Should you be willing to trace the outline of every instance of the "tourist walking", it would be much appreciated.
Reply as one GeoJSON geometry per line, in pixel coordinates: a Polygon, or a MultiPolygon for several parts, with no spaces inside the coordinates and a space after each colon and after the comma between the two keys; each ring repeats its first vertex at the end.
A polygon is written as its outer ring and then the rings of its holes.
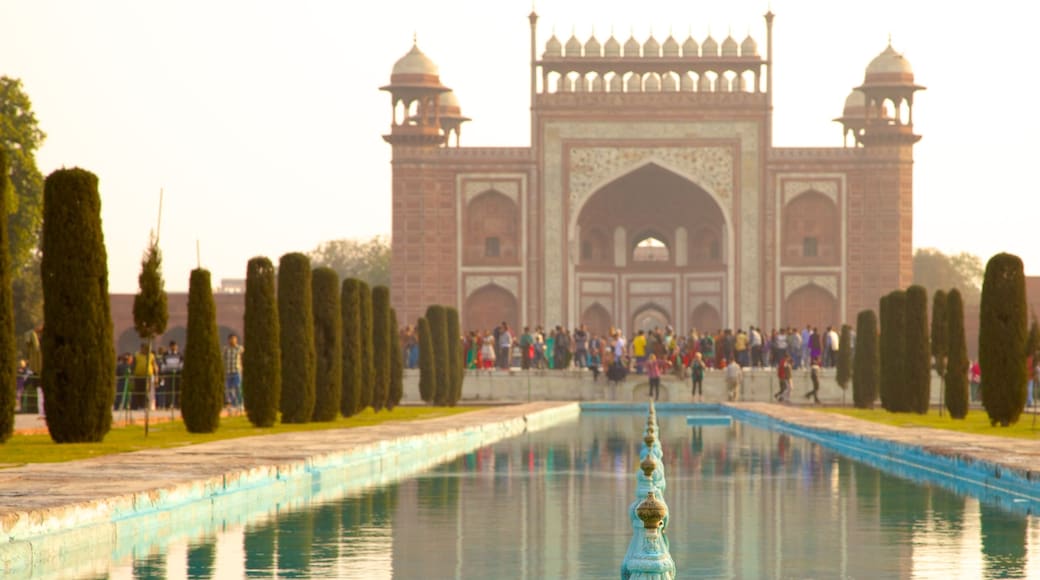
{"type": "Polygon", "coordinates": [[[791,389],[792,365],[790,356],[785,354],[777,363],[777,370],[779,381],[779,391],[773,395],[775,399],[782,403],[789,401],[791,389]]]}
{"type": "Polygon", "coordinates": [[[701,352],[697,352],[694,356],[690,366],[692,385],[692,396],[696,402],[698,399],[703,400],[703,382],[705,371],[705,366],[701,352]]]}
{"type": "Polygon", "coordinates": [[[812,398],[817,405],[821,402],[818,397],[818,393],[820,385],[819,381],[820,365],[820,361],[817,359],[813,359],[811,363],[810,372],[810,376],[813,388],[808,392],[806,393],[805,398],[812,398]]]}
{"type": "Polygon", "coordinates": [[[660,361],[655,354],[649,354],[645,367],[647,376],[649,380],[649,394],[655,401],[659,399],[661,374],[660,361]]]}
{"type": "Polygon", "coordinates": [[[238,343],[238,336],[233,333],[228,336],[227,343],[223,351],[223,355],[225,375],[225,404],[231,411],[240,409],[243,403],[241,387],[242,375],[242,354],[245,348],[238,343]]]}
{"type": "Polygon", "coordinates": [[[740,364],[735,360],[731,360],[729,364],[726,368],[725,375],[728,402],[734,402],[739,400],[742,381],[742,370],[740,364]]]}

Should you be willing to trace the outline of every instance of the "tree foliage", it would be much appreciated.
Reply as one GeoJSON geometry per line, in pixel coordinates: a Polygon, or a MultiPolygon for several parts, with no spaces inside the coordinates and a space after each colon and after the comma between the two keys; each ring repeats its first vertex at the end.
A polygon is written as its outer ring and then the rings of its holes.
{"type": "Polygon", "coordinates": [[[1031,318],[1025,351],[1028,356],[1036,357],[1040,352],[1040,326],[1035,315],[1034,314],[1031,318]]]}
{"type": "Polygon", "coordinates": [[[101,441],[110,428],[114,398],[115,364],[108,286],[107,254],[101,222],[101,200],[98,191],[98,177],[87,171],[75,168],[57,170],[47,177],[44,188],[44,230],[42,264],[45,323],[42,338],[42,382],[45,395],[47,424],[53,441],[60,443],[101,441]]]}
{"type": "Polygon", "coordinates": [[[992,424],[1007,426],[1016,423],[1025,406],[1028,368],[1026,364],[1027,328],[1027,307],[1023,263],[1019,257],[1011,254],[1001,253],[994,256],[987,262],[980,306],[979,361],[982,379],[982,401],[992,424]]]}
{"type": "Polygon", "coordinates": [[[904,359],[906,348],[906,292],[902,290],[894,290],[888,294],[882,305],[882,312],[880,342],[881,370],[881,398],[883,408],[891,412],[908,412],[912,410],[906,387],[906,369],[904,359]]]}
{"type": "Polygon", "coordinates": [[[931,351],[929,340],[928,296],[927,289],[919,285],[912,285],[906,291],[906,310],[904,364],[907,401],[910,410],[922,414],[927,413],[930,405],[931,366],[931,351]]]}
{"type": "Polygon", "coordinates": [[[217,430],[224,401],[225,377],[210,272],[204,269],[193,269],[190,274],[189,287],[187,334],[181,379],[182,389],[181,414],[187,430],[193,433],[210,433],[217,430]]]}
{"type": "Polygon", "coordinates": [[[373,308],[372,293],[369,285],[363,281],[360,281],[360,314],[361,360],[361,371],[362,377],[360,393],[361,397],[358,411],[362,410],[372,405],[374,394],[374,383],[375,377],[373,331],[373,308]]]}
{"type": "MultiPolygon", "coordinates": [[[[0,443],[5,442],[13,433],[14,429],[16,402],[16,355],[14,316],[12,298],[12,278],[11,259],[7,252],[0,251],[0,443]]],[[[0,216],[7,215],[8,195],[11,189],[9,174],[8,156],[4,148],[0,148],[0,216]]],[[[6,220],[0,220],[0,249],[8,247],[9,243],[8,225],[6,220]]]]}
{"type": "Polygon", "coordinates": [[[390,263],[391,251],[388,239],[383,236],[376,236],[368,240],[341,239],[324,242],[308,254],[315,266],[323,266],[333,268],[342,279],[356,278],[366,282],[371,287],[382,285],[390,286],[390,263]]]}
{"type": "Polygon", "coordinates": [[[944,309],[947,320],[946,325],[947,356],[944,379],[945,405],[954,419],[964,419],[969,409],[969,384],[968,380],[969,364],[964,325],[963,304],[960,291],[954,288],[947,294],[944,309]]]}
{"type": "Polygon", "coordinates": [[[949,255],[934,248],[920,248],[915,251],[913,258],[913,283],[931,290],[958,288],[965,304],[978,304],[979,300],[984,269],[982,261],[978,256],[965,252],[949,255]]]}
{"type": "Polygon", "coordinates": [[[391,410],[395,407],[399,405],[403,397],[403,381],[404,359],[403,349],[400,338],[397,332],[399,325],[396,310],[391,307],[390,314],[391,328],[394,332],[391,338],[391,357],[390,380],[390,391],[387,402],[387,408],[391,410]]]}
{"type": "Polygon", "coordinates": [[[325,422],[335,420],[341,409],[343,370],[343,325],[339,277],[332,268],[320,267],[312,271],[312,299],[314,338],[316,361],[315,384],[315,402],[312,420],[325,422]]]}
{"type": "Polygon", "coordinates": [[[434,352],[432,331],[427,317],[420,317],[417,326],[419,353],[419,388],[421,400],[432,404],[436,388],[436,360],[434,352]]]}
{"type": "Polygon", "coordinates": [[[852,355],[851,332],[851,327],[844,323],[841,328],[839,343],[839,349],[837,354],[836,375],[836,381],[843,390],[847,389],[852,373],[852,355]]]}
{"type": "Polygon", "coordinates": [[[342,392],[340,412],[346,418],[361,411],[361,396],[363,376],[363,360],[361,322],[361,280],[349,278],[342,281],[341,304],[343,337],[342,392]]]}
{"type": "Polygon", "coordinates": [[[43,295],[40,277],[40,261],[39,248],[43,214],[43,177],[36,165],[35,154],[47,136],[40,129],[29,99],[20,80],[0,75],[0,146],[7,154],[11,188],[6,190],[6,212],[8,229],[10,266],[13,278],[16,331],[32,329],[41,320],[43,295]]]}
{"type": "Polygon", "coordinates": [[[426,317],[429,323],[432,340],[434,367],[434,376],[433,389],[431,395],[434,404],[438,406],[446,405],[448,399],[451,371],[449,360],[447,313],[444,307],[440,305],[432,305],[427,308],[426,317]]]}
{"type": "Polygon", "coordinates": [[[950,342],[947,331],[949,320],[946,312],[947,304],[947,295],[944,290],[940,289],[934,292],[932,306],[931,341],[931,352],[934,362],[934,367],[940,376],[945,376],[946,358],[950,342]]]}
{"type": "Polygon", "coordinates": [[[390,312],[390,292],[388,286],[377,286],[372,289],[373,367],[372,399],[371,406],[375,411],[379,411],[386,407],[391,387],[392,343],[396,334],[391,327],[390,312]]]}
{"type": "Polygon", "coordinates": [[[314,411],[315,401],[315,352],[310,259],[302,253],[292,252],[283,255],[279,261],[277,294],[280,328],[280,344],[282,381],[280,403],[282,423],[305,423],[310,421],[314,411]]]}
{"type": "Polygon", "coordinates": [[[275,288],[275,267],[267,257],[254,257],[248,261],[246,282],[242,362],[242,385],[245,410],[248,418],[253,425],[259,427],[270,427],[277,421],[281,392],[281,368],[280,325],[275,288]]]}
{"type": "Polygon", "coordinates": [[[462,384],[464,378],[464,356],[462,351],[460,318],[458,310],[453,307],[445,307],[447,328],[449,367],[449,392],[446,398],[447,404],[454,406],[460,400],[462,384]]]}
{"type": "Polygon", "coordinates": [[[879,351],[877,315],[871,310],[864,310],[857,315],[857,343],[855,353],[854,370],[852,378],[853,382],[853,400],[856,408],[872,409],[878,396],[880,355],[879,351]]]}
{"type": "Polygon", "coordinates": [[[135,329],[142,339],[148,340],[161,335],[165,332],[168,321],[168,302],[161,270],[161,253],[158,247],[158,241],[153,233],[142,260],[141,271],[138,278],[139,284],[139,290],[134,299],[133,306],[133,314],[135,329]]]}

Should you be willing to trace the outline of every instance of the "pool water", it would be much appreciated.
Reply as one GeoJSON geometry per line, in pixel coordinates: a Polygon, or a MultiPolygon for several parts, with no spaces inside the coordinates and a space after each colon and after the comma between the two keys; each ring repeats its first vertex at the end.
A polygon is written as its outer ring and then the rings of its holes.
{"type": "MultiPolygon", "coordinates": [[[[312,504],[304,497],[291,506],[275,506],[243,525],[216,521],[210,530],[196,535],[133,548],[133,555],[59,577],[160,578],[324,577],[333,578],[521,578],[542,579],[615,578],[632,533],[627,508],[634,499],[639,446],[646,415],[584,411],[580,420],[504,441],[463,456],[413,478],[384,487],[353,492],[339,500],[312,504]]],[[[667,535],[680,578],[1040,578],[1040,527],[1036,518],[947,490],[895,477],[833,453],[811,442],[736,422],[728,426],[687,426],[685,415],[659,410],[658,417],[667,481],[665,496],[671,513],[667,535]]]]}

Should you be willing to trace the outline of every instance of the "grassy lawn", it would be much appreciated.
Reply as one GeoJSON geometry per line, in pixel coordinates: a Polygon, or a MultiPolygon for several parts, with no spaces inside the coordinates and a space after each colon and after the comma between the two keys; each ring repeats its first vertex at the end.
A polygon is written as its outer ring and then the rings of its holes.
{"type": "Polygon", "coordinates": [[[193,434],[187,432],[182,421],[178,420],[150,425],[148,437],[144,436],[143,419],[130,426],[113,428],[101,443],[55,444],[47,434],[14,435],[4,444],[0,444],[0,465],[10,467],[28,463],[53,463],[148,449],[167,448],[258,435],[358,427],[390,422],[408,421],[446,416],[472,411],[474,407],[442,407],[408,406],[376,413],[369,408],[355,416],[330,422],[299,424],[278,424],[269,428],[257,428],[252,426],[244,415],[222,418],[218,431],[208,434],[193,434]]]}
{"type": "Polygon", "coordinates": [[[965,419],[959,420],[952,419],[945,410],[941,418],[937,409],[931,409],[927,415],[919,415],[915,413],[891,413],[879,408],[871,410],[851,408],[821,408],[820,411],[840,414],[875,422],[901,427],[925,427],[972,433],[1027,439],[1040,439],[1040,416],[1038,416],[1034,427],[1033,416],[1030,409],[1023,412],[1017,424],[1007,427],[991,426],[987,413],[983,410],[971,410],[965,419]]]}

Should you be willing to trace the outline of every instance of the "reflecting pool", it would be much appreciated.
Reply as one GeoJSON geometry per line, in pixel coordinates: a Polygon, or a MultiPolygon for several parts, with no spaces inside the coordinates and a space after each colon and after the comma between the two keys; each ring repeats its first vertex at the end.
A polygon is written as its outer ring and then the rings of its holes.
{"type": "MultiPolygon", "coordinates": [[[[214,521],[212,528],[191,537],[173,537],[135,547],[133,553],[104,564],[56,572],[54,577],[164,578],[312,577],[351,578],[615,578],[632,533],[626,508],[634,498],[639,446],[646,415],[585,411],[578,421],[501,442],[466,455],[409,480],[320,503],[302,497],[292,505],[273,506],[244,523],[214,521]]],[[[904,480],[832,453],[815,443],[737,423],[727,426],[687,426],[684,413],[673,414],[662,408],[657,411],[668,486],[665,496],[672,515],[667,533],[680,578],[1040,578],[1040,529],[1037,518],[935,486],[904,480]]]]}

